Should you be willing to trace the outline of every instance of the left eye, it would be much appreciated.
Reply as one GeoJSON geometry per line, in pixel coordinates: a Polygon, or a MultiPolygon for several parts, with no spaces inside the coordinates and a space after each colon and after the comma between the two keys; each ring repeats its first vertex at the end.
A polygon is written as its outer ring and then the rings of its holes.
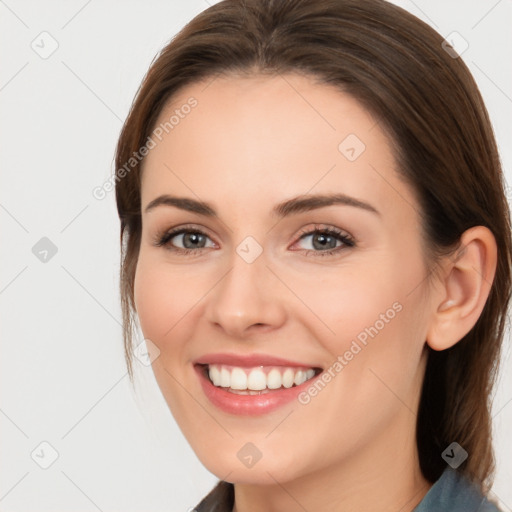
{"type": "Polygon", "coordinates": [[[166,233],[158,240],[157,245],[162,246],[169,246],[169,250],[188,251],[198,249],[202,249],[206,247],[204,244],[209,237],[201,231],[182,228],[182,229],[166,233]],[[174,239],[181,240],[181,246],[176,246],[175,243],[169,243],[174,239]]]}
{"type": "Polygon", "coordinates": [[[302,234],[299,241],[301,241],[310,238],[310,243],[312,242],[313,249],[304,249],[308,252],[323,253],[320,255],[331,254],[340,250],[342,246],[352,247],[355,245],[353,239],[347,234],[332,228],[325,228],[323,229],[316,229],[302,234]]]}

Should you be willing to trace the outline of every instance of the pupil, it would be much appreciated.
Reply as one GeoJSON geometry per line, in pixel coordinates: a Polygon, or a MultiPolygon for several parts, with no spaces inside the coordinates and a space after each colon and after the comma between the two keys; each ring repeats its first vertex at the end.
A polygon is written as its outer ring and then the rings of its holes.
{"type": "Polygon", "coordinates": [[[189,234],[185,234],[184,239],[184,243],[185,247],[187,246],[186,242],[187,240],[192,241],[192,243],[193,245],[197,243],[203,235],[201,235],[197,233],[191,233],[193,234],[187,233],[189,234]]]}
{"type": "MultiPolygon", "coordinates": [[[[319,234],[314,241],[319,241],[319,247],[321,248],[325,248],[328,243],[329,240],[333,241],[334,240],[332,236],[323,234],[319,234]]],[[[330,247],[333,248],[335,247],[330,247]]]]}

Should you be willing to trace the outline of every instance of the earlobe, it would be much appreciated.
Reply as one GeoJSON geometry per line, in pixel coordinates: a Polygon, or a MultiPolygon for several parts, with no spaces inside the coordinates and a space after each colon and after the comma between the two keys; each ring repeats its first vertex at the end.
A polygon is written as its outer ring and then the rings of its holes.
{"type": "Polygon", "coordinates": [[[490,230],[483,226],[475,226],[465,231],[461,237],[460,249],[453,255],[447,257],[444,263],[444,276],[443,284],[433,304],[432,320],[428,330],[426,342],[434,350],[440,351],[451,347],[463,338],[475,325],[482,312],[490,292],[496,270],[497,260],[497,248],[494,236],[490,230]]]}

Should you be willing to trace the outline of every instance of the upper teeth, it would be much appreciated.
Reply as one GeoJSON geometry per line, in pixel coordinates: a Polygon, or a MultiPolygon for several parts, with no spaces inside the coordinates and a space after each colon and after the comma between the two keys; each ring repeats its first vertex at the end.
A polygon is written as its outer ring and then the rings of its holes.
{"type": "Polygon", "coordinates": [[[209,367],[209,377],[215,386],[229,388],[237,390],[252,390],[277,389],[281,387],[289,388],[294,385],[299,385],[311,378],[315,375],[315,370],[305,368],[301,369],[286,367],[262,367],[250,368],[234,367],[226,365],[211,364],[209,367]]]}

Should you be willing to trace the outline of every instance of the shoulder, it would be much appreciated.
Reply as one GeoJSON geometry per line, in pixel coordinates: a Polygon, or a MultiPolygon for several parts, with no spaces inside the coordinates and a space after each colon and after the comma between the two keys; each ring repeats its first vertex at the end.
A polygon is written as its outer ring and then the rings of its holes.
{"type": "Polygon", "coordinates": [[[478,487],[474,484],[463,474],[449,467],[447,467],[441,476],[434,484],[413,512],[430,512],[434,511],[439,512],[445,511],[456,512],[501,512],[497,506],[482,495],[478,487]]]}

